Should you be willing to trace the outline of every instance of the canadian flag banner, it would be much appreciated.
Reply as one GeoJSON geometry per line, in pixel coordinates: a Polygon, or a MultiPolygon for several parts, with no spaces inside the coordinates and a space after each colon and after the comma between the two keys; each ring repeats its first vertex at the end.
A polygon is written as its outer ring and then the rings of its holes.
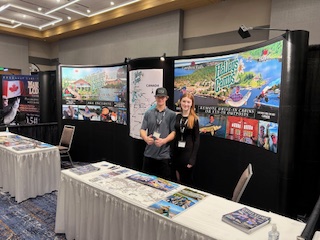
{"type": "Polygon", "coordinates": [[[3,80],[3,95],[9,98],[17,97],[22,95],[24,90],[24,85],[22,81],[16,80],[9,81],[7,80],[3,80]]]}

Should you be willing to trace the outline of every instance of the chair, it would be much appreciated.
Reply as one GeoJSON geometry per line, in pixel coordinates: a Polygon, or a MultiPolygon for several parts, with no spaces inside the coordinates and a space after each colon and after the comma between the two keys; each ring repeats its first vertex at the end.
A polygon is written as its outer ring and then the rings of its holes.
{"type": "Polygon", "coordinates": [[[71,145],[72,143],[75,130],[75,126],[68,125],[64,125],[59,144],[57,147],[59,148],[60,156],[61,158],[66,157],[68,157],[72,166],[73,167],[74,167],[73,162],[71,156],[69,152],[71,148],[71,145]]]}
{"type": "Polygon", "coordinates": [[[233,192],[232,201],[237,202],[239,202],[240,199],[250,179],[253,174],[252,166],[253,165],[249,164],[242,174],[233,192]]]}

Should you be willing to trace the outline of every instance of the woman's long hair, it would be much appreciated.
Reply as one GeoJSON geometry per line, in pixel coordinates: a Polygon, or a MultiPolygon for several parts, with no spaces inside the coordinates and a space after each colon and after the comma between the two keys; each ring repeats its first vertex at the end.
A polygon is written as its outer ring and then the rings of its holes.
{"type": "Polygon", "coordinates": [[[188,93],[184,93],[180,99],[180,108],[181,106],[181,102],[182,98],[188,97],[187,98],[191,99],[192,103],[190,110],[190,114],[189,112],[187,127],[190,129],[192,129],[194,126],[195,121],[198,120],[198,117],[196,113],[195,112],[195,104],[194,97],[192,93],[186,92],[188,93]]]}

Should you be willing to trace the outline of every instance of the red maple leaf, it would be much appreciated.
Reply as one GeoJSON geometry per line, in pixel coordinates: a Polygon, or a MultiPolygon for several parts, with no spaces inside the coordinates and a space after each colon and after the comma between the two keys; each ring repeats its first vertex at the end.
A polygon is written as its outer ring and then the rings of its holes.
{"type": "Polygon", "coordinates": [[[12,92],[14,92],[18,90],[20,88],[15,84],[14,84],[8,89],[12,92]]]}

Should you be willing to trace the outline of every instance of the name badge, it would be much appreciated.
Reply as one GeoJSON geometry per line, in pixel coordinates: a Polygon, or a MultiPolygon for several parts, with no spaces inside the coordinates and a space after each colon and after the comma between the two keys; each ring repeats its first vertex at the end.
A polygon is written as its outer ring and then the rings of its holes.
{"type": "Polygon", "coordinates": [[[153,135],[155,138],[160,138],[160,133],[158,132],[154,132],[153,135]]]}
{"type": "Polygon", "coordinates": [[[178,147],[181,148],[185,148],[186,144],[186,142],[184,141],[179,141],[178,143],[178,147]]]}

